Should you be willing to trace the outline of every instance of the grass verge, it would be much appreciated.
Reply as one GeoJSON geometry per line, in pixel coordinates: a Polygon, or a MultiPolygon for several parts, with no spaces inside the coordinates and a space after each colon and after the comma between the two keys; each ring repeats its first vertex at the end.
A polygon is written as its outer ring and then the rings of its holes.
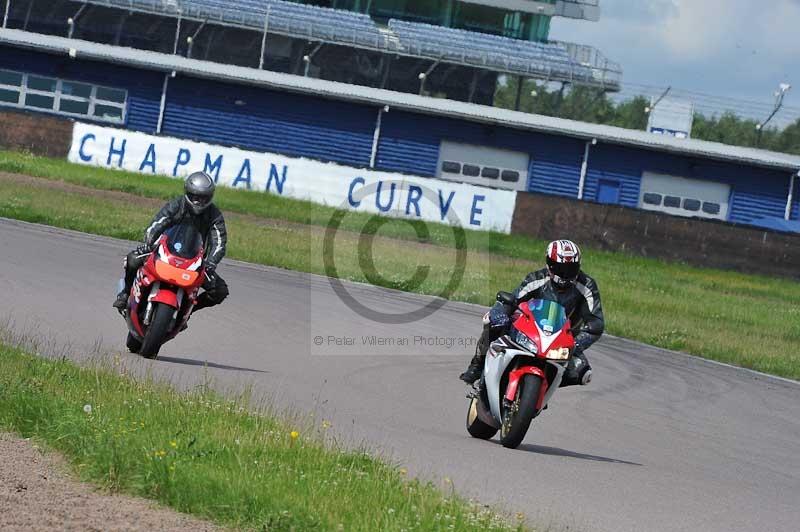
{"type": "MultiPolygon", "coordinates": [[[[609,333],[785,377],[800,380],[800,306],[800,283],[790,280],[765,278],[588,249],[585,253],[585,268],[600,284],[609,333]]],[[[0,216],[137,241],[159,204],[180,189],[175,180],[69,164],[63,161],[0,151],[0,170],[43,176],[47,180],[30,183],[4,182],[0,190],[0,216]],[[57,180],[76,186],[69,190],[51,191],[57,180]],[[126,192],[113,195],[102,191],[126,192]]],[[[428,223],[429,238],[420,240],[407,222],[394,220],[365,227],[371,216],[357,213],[346,217],[336,241],[335,258],[338,277],[416,292],[439,295],[448,283],[455,266],[455,245],[450,227],[428,223]],[[363,265],[372,259],[380,276],[365,276],[363,265]],[[429,268],[423,282],[413,282],[417,268],[429,268]],[[371,246],[363,246],[362,233],[376,235],[371,246]]],[[[255,192],[221,188],[218,203],[227,214],[230,236],[229,257],[311,273],[326,274],[323,249],[324,228],[335,210],[331,208],[255,192]]],[[[489,305],[498,289],[513,289],[530,270],[540,268],[544,243],[520,236],[466,231],[467,262],[463,280],[449,298],[489,305]]]]}
{"type": "Polygon", "coordinates": [[[227,400],[204,387],[184,395],[151,380],[124,377],[111,369],[83,368],[70,362],[34,357],[0,342],[0,428],[38,439],[65,455],[82,479],[111,490],[150,498],[179,511],[238,528],[266,530],[524,530],[521,522],[516,527],[487,509],[469,503],[454,494],[451,483],[444,482],[442,488],[405,478],[404,470],[385,463],[363,452],[341,450],[324,435],[326,427],[298,427],[264,411],[254,413],[244,400],[227,400]]]}

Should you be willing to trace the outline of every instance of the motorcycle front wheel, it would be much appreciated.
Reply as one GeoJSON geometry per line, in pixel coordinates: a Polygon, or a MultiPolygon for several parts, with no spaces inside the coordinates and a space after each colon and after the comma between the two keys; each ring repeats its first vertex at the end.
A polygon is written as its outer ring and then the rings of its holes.
{"type": "Polygon", "coordinates": [[[541,378],[528,374],[523,376],[518,388],[515,400],[504,410],[501,428],[501,443],[504,447],[514,449],[520,445],[525,436],[536,413],[536,403],[539,396],[541,385],[541,378]]]}
{"type": "Polygon", "coordinates": [[[153,310],[152,318],[139,351],[140,355],[146,358],[152,359],[156,357],[169,332],[175,310],[173,307],[162,303],[155,303],[155,307],[153,310]]]}

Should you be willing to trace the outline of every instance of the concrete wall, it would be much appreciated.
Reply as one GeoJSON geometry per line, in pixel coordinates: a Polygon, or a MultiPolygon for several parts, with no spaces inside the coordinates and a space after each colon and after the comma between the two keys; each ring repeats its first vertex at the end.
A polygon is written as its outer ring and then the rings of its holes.
{"type": "Polygon", "coordinates": [[[582,245],[612,251],[623,251],[634,255],[685,262],[695,266],[728,269],[764,275],[774,275],[800,279],[800,234],[776,232],[728,223],[678,217],[614,205],[591,203],[565,198],[520,192],[517,197],[516,209],[512,224],[512,233],[530,236],[546,240],[568,238],[582,245]]]}

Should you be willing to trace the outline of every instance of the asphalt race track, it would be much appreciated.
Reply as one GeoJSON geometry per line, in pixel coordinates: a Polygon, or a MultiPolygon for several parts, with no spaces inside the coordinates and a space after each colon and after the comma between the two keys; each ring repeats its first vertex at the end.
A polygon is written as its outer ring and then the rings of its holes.
{"type": "MultiPolygon", "coordinates": [[[[515,452],[468,436],[464,427],[467,402],[458,376],[474,349],[457,341],[448,349],[447,338],[472,340],[479,331],[480,307],[449,303],[422,321],[404,325],[381,324],[357,315],[341,302],[325,278],[228,261],[219,268],[233,294],[221,307],[193,316],[188,331],[162,349],[160,359],[150,364],[126,353],[129,364],[147,366],[183,387],[203,380],[207,370],[219,387],[234,390],[251,383],[257,393],[332,422],[334,431],[354,443],[365,442],[408,467],[410,473],[441,481],[447,476],[461,493],[529,515],[535,522],[602,531],[795,531],[800,529],[800,385],[613,338],[605,339],[589,353],[597,377],[590,386],[559,390],[547,411],[534,422],[523,445],[515,452]],[[394,345],[372,345],[364,336],[382,337],[394,345]]],[[[97,345],[116,353],[124,350],[125,325],[111,307],[123,257],[131,243],[0,219],[0,321],[10,317],[17,330],[35,331],[69,345],[76,356],[97,345]]],[[[417,309],[431,299],[347,283],[355,300],[386,313],[417,309]]]]}

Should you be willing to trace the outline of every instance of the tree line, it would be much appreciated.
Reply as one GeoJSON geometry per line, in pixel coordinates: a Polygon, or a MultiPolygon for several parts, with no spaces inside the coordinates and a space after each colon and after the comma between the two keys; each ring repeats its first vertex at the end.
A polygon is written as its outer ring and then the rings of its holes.
{"type": "MultiPolygon", "coordinates": [[[[644,131],[648,122],[647,110],[650,103],[648,98],[640,96],[618,103],[611,100],[605,92],[598,88],[575,86],[567,89],[555,90],[541,86],[534,80],[524,80],[520,91],[519,78],[511,77],[498,84],[495,96],[495,106],[508,109],[516,109],[519,96],[519,111],[644,131]]],[[[732,110],[721,115],[707,116],[701,113],[695,113],[692,134],[693,138],[746,147],[754,147],[774,151],[800,155],[800,119],[782,130],[768,127],[759,133],[756,120],[741,118],[732,110]]]]}

